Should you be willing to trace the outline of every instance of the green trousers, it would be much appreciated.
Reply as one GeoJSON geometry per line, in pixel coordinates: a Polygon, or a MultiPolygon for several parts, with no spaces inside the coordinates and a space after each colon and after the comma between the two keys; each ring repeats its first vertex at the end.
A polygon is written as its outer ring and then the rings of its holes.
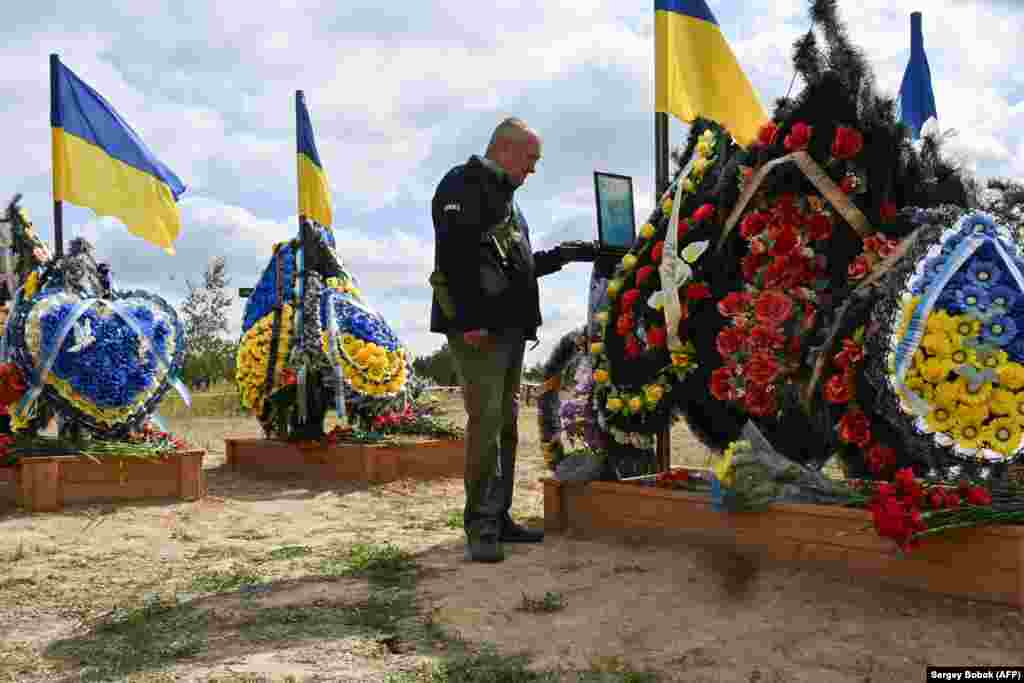
{"type": "Polygon", "coordinates": [[[464,525],[467,535],[500,533],[500,522],[510,510],[515,478],[515,466],[518,437],[518,398],[525,347],[523,330],[507,330],[498,335],[491,335],[489,345],[482,350],[466,344],[460,332],[447,335],[459,376],[467,417],[464,485],[465,493],[464,525]]]}

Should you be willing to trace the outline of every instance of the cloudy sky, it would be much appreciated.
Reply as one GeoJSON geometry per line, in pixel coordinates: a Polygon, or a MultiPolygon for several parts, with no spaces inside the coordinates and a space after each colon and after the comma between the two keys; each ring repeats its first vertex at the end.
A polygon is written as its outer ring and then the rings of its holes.
{"type": "MultiPolygon", "coordinates": [[[[336,233],[342,256],[362,281],[369,297],[416,355],[431,353],[444,339],[427,331],[433,238],[429,207],[434,186],[450,167],[483,150],[495,123],[510,114],[523,117],[544,136],[544,159],[517,197],[531,225],[535,248],[596,236],[592,172],[600,170],[633,176],[639,225],[653,205],[653,3],[604,0],[574,3],[523,0],[380,3],[367,0],[281,0],[271,3],[213,0],[61,2],[38,0],[5,7],[0,50],[0,127],[9,149],[0,170],[0,192],[21,194],[43,238],[52,240],[48,67],[51,52],[106,97],[189,187],[180,204],[185,225],[173,258],[128,233],[117,222],[76,207],[65,208],[65,237],[89,237],[113,267],[118,288],[144,287],[177,304],[185,293],[184,278],[196,279],[212,256],[226,256],[233,288],[253,285],[266,264],[273,243],[291,237],[296,229],[294,90],[305,90],[321,158],[331,178],[336,233]]],[[[866,50],[882,89],[895,94],[908,58],[910,12],[921,8],[941,126],[958,132],[950,148],[978,175],[1024,178],[1024,50],[1024,17],[1015,0],[859,0],[840,3],[854,41],[866,50]]],[[[790,45],[809,27],[805,0],[707,0],[729,41],[766,105],[785,93],[791,81],[790,45]]],[[[528,365],[542,361],[561,335],[584,321],[589,266],[576,263],[542,280],[542,344],[526,358],[528,365]]],[[[685,125],[671,122],[671,144],[684,140],[685,125]]],[[[237,335],[242,302],[230,314],[237,335]]]]}

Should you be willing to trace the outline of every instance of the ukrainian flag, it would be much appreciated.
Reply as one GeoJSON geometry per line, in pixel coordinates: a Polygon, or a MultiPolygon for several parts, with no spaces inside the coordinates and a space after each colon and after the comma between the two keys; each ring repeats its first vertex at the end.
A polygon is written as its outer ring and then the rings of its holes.
{"type": "Polygon", "coordinates": [[[750,82],[738,63],[719,27],[717,20],[704,0],[655,0],[655,44],[656,62],[655,111],[673,114],[686,123],[702,117],[715,121],[728,130],[740,145],[746,146],[756,138],[759,128],[769,118],[750,82]]]}
{"type": "Polygon", "coordinates": [[[328,229],[332,224],[332,215],[329,182],[316,148],[310,119],[302,91],[296,91],[296,102],[299,204],[299,215],[315,221],[328,229]]]}
{"type": "Polygon", "coordinates": [[[101,216],[113,216],[121,220],[130,232],[161,247],[169,254],[175,254],[173,244],[181,229],[180,213],[176,201],[186,188],[176,175],[153,155],[135,132],[110,105],[105,99],[60,62],[56,55],[51,55],[51,112],[54,201],[67,201],[91,209],[101,216]]]}

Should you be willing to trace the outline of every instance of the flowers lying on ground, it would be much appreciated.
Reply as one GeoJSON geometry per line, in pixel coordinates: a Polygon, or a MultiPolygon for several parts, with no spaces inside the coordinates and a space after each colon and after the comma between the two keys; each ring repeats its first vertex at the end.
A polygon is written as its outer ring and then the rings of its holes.
{"type": "Polygon", "coordinates": [[[1018,502],[1012,507],[993,508],[993,496],[987,488],[962,480],[956,488],[939,484],[927,484],[916,480],[910,467],[898,470],[892,483],[882,482],[875,485],[868,508],[872,514],[875,528],[879,535],[894,540],[902,550],[909,550],[918,546],[922,538],[952,529],[1000,523],[1018,523],[1024,521],[1024,504],[1018,502]]]}
{"type": "Polygon", "coordinates": [[[142,458],[157,458],[170,454],[188,451],[193,448],[185,440],[158,429],[147,423],[140,430],[132,432],[120,440],[112,440],[95,438],[72,442],[64,439],[42,436],[0,436],[0,463],[11,465],[23,458],[62,455],[81,455],[95,459],[107,457],[142,458]]]}

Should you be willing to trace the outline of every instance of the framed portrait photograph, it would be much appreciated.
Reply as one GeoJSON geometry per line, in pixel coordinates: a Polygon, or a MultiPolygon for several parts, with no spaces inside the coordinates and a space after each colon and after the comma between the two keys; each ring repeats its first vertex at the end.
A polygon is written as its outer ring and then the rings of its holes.
{"type": "Polygon", "coordinates": [[[599,244],[602,250],[626,251],[632,246],[635,239],[635,219],[633,199],[632,177],[595,171],[594,176],[599,244]]]}

